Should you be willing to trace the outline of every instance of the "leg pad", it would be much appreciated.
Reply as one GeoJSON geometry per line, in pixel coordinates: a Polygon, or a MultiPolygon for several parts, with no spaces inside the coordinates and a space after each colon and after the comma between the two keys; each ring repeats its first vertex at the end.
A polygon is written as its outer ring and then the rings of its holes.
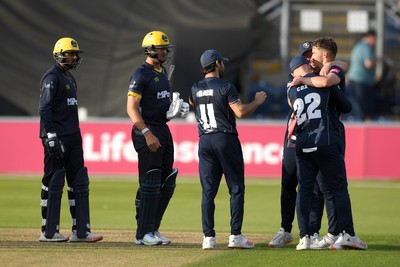
{"type": "Polygon", "coordinates": [[[136,235],[137,239],[142,239],[146,233],[155,231],[155,217],[157,209],[160,192],[162,171],[159,169],[152,169],[143,176],[139,177],[140,189],[140,198],[139,211],[137,221],[138,226],[136,235]]]}
{"type": "Polygon", "coordinates": [[[52,238],[59,229],[60,217],[61,205],[61,201],[65,179],[65,169],[58,169],[53,175],[49,184],[48,191],[47,210],[46,219],[45,234],[46,238],[52,238]]]}
{"type": "Polygon", "coordinates": [[[86,167],[84,167],[77,171],[75,176],[73,190],[74,188],[75,205],[76,225],[78,238],[85,238],[88,232],[90,232],[90,224],[89,201],[89,182],[88,171],[86,167]]]}
{"type": "Polygon", "coordinates": [[[162,218],[166,210],[170,200],[173,196],[176,185],[176,178],[178,173],[178,169],[174,168],[172,172],[166,179],[162,185],[161,187],[159,203],[158,209],[156,215],[156,230],[158,230],[160,226],[162,218]]]}

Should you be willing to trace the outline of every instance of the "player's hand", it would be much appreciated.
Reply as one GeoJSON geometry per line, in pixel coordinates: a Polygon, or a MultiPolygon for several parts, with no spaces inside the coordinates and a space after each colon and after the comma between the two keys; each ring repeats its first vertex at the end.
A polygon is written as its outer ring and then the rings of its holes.
{"type": "Polygon", "coordinates": [[[186,118],[188,116],[190,109],[190,107],[188,103],[186,102],[182,102],[181,105],[179,112],[179,116],[183,118],[186,118]]]}
{"type": "Polygon", "coordinates": [[[61,141],[57,136],[56,133],[48,133],[47,135],[47,139],[45,139],[44,144],[45,148],[48,152],[52,158],[59,159],[59,160],[63,159],[65,150],[64,146],[61,141]]]}
{"type": "Polygon", "coordinates": [[[302,78],[301,76],[297,76],[299,77],[294,77],[292,81],[289,85],[289,88],[295,86],[302,84],[301,82],[302,78]]]}
{"type": "Polygon", "coordinates": [[[161,145],[158,138],[150,131],[149,131],[144,134],[146,141],[146,143],[148,147],[151,152],[156,152],[161,145]]]}
{"type": "Polygon", "coordinates": [[[326,64],[323,66],[322,67],[320,70],[319,75],[324,76],[326,76],[328,73],[330,68],[330,64],[328,64],[330,63],[326,64]]]}
{"type": "Polygon", "coordinates": [[[266,100],[267,96],[266,92],[262,91],[258,91],[260,92],[256,92],[255,97],[255,101],[260,105],[266,100]]]}

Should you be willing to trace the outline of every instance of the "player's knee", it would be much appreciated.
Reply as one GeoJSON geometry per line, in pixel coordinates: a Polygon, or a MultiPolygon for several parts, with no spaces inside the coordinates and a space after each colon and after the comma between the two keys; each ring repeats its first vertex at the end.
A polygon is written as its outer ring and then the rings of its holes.
{"type": "Polygon", "coordinates": [[[50,195],[62,193],[65,181],[65,171],[63,168],[54,172],[54,173],[51,178],[48,189],[48,194],[50,195]]]}
{"type": "Polygon", "coordinates": [[[172,195],[174,192],[176,185],[176,180],[178,172],[178,169],[174,168],[170,175],[168,175],[163,184],[161,188],[161,191],[172,196],[172,195]]]}
{"type": "Polygon", "coordinates": [[[82,167],[82,168],[78,170],[76,174],[75,173],[74,184],[73,189],[75,194],[86,193],[90,192],[89,191],[89,180],[88,171],[86,167],[82,167]]]}

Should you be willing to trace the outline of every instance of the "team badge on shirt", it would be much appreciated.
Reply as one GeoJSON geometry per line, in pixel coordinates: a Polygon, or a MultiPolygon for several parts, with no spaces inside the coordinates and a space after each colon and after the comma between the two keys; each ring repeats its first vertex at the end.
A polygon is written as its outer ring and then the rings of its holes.
{"type": "Polygon", "coordinates": [[[137,88],[137,83],[138,82],[134,81],[129,85],[129,89],[131,90],[137,88]]]}

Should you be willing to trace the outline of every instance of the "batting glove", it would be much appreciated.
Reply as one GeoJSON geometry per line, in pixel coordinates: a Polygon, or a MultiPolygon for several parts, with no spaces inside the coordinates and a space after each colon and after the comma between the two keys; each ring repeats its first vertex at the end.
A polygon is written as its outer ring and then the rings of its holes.
{"type": "Polygon", "coordinates": [[[47,135],[47,139],[45,139],[44,144],[45,148],[48,152],[52,158],[59,159],[59,160],[63,159],[65,150],[63,145],[61,141],[57,136],[56,133],[48,133],[47,135]]]}
{"type": "Polygon", "coordinates": [[[181,107],[181,105],[183,102],[183,100],[179,98],[180,94],[177,92],[173,92],[173,96],[172,101],[170,105],[169,109],[166,114],[167,119],[169,120],[177,116],[180,111],[181,107]]]}
{"type": "Polygon", "coordinates": [[[186,102],[182,102],[181,105],[179,112],[179,116],[183,118],[186,118],[188,116],[190,108],[189,104],[186,102]]]}

